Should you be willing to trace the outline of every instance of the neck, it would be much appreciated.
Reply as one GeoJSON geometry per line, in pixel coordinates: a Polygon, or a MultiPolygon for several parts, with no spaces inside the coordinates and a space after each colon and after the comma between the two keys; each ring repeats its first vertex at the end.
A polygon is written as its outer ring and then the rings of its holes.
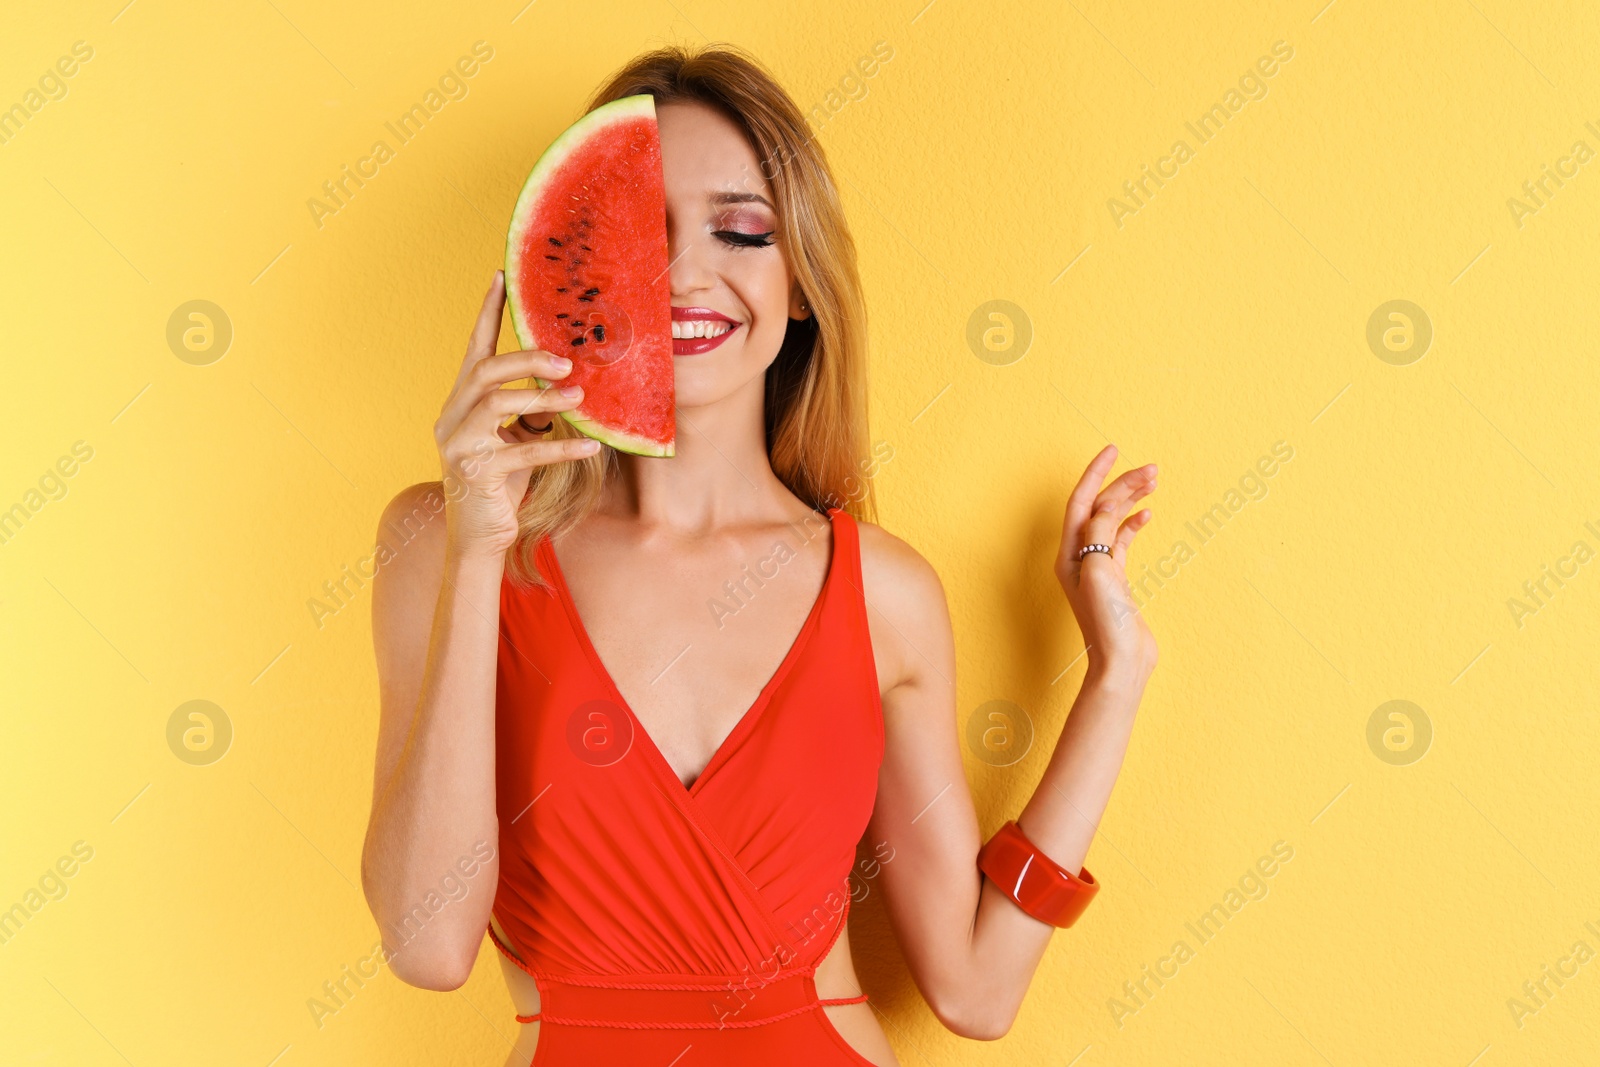
{"type": "Polygon", "coordinates": [[[656,527],[691,536],[722,526],[771,521],[793,508],[788,491],[772,470],[766,449],[764,423],[764,376],[756,376],[746,386],[710,405],[677,408],[675,455],[668,458],[648,458],[619,453],[619,471],[608,483],[600,508],[607,513],[645,527],[656,527]]]}

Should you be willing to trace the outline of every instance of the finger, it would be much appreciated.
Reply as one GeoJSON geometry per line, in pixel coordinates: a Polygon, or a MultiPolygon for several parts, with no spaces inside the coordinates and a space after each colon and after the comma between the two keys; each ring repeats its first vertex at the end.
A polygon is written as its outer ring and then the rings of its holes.
{"type": "Polygon", "coordinates": [[[1113,552],[1120,560],[1125,559],[1127,550],[1131,545],[1138,533],[1149,521],[1151,517],[1151,510],[1146,508],[1129,517],[1119,529],[1113,546],[1113,552]]]}
{"type": "Polygon", "coordinates": [[[1089,516],[1095,499],[1117,455],[1116,445],[1107,444],[1092,460],[1070,495],[1064,519],[1064,537],[1078,531],[1089,516]]]}
{"type": "Polygon", "coordinates": [[[599,450],[600,442],[585,437],[558,439],[539,439],[505,446],[497,450],[496,461],[508,472],[580,459],[594,454],[599,450]]]}
{"type": "Polygon", "coordinates": [[[1115,514],[1116,521],[1120,523],[1135,503],[1154,490],[1157,471],[1154,463],[1125,472],[1103,489],[1097,497],[1094,509],[1091,513],[1109,510],[1115,514]]]}
{"type": "Polygon", "coordinates": [[[1090,516],[1082,529],[1083,543],[1112,543],[1124,518],[1133,504],[1154,490],[1156,474],[1154,463],[1121,475],[1098,496],[1090,516]]]}
{"type": "Polygon", "coordinates": [[[538,350],[519,350],[486,357],[465,370],[462,378],[446,401],[439,422],[452,431],[464,421],[482,398],[505,384],[533,377],[555,382],[567,376],[572,368],[571,360],[538,350]]]}
{"type": "MultiPolygon", "coordinates": [[[[537,433],[529,429],[520,420],[520,416],[512,416],[498,426],[495,431],[501,440],[509,444],[517,444],[529,441],[546,439],[543,435],[552,431],[557,417],[554,413],[542,417],[550,419],[550,425],[537,433]]],[[[536,416],[527,421],[537,423],[540,417],[536,416]]]]}
{"type": "Polygon", "coordinates": [[[505,297],[503,270],[496,270],[483,301],[469,341],[468,358],[480,359],[494,353],[497,344],[505,297]]]}
{"type": "MultiPolygon", "coordinates": [[[[519,416],[532,415],[537,412],[559,412],[574,409],[582,402],[583,394],[581,387],[568,386],[555,388],[498,389],[485,396],[463,422],[462,431],[471,434],[489,434],[519,416]]],[[[539,423],[544,420],[529,420],[539,423]]]]}
{"type": "Polygon", "coordinates": [[[503,271],[497,270],[492,278],[471,332],[464,356],[447,400],[453,398],[460,392],[472,369],[480,361],[493,353],[498,343],[499,326],[504,302],[503,271]]]}

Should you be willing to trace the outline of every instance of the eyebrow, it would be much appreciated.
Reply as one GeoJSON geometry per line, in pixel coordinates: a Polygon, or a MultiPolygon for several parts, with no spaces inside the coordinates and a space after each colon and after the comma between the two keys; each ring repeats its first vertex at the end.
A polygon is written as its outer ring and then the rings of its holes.
{"type": "Polygon", "coordinates": [[[712,194],[709,199],[712,204],[760,203],[775,211],[775,207],[763,196],[753,193],[724,192],[712,194]]]}

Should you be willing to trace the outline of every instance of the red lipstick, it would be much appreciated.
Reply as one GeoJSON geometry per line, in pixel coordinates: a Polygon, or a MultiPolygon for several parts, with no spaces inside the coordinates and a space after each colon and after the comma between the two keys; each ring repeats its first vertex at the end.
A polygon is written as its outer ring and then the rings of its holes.
{"type": "Polygon", "coordinates": [[[686,356],[708,352],[719,346],[742,324],[726,315],[709,308],[699,307],[671,307],[671,316],[676,332],[691,333],[700,332],[712,335],[673,337],[673,356],[686,356]],[[706,326],[693,326],[702,323],[706,326]]]}

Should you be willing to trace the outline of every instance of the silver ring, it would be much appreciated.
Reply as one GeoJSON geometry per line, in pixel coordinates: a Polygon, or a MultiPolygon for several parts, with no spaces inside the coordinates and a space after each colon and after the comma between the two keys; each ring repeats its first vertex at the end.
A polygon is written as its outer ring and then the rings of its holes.
{"type": "Polygon", "coordinates": [[[1102,552],[1110,555],[1112,551],[1111,547],[1107,545],[1099,543],[1092,543],[1084,546],[1080,549],[1077,558],[1079,562],[1090,552],[1102,552]]]}

